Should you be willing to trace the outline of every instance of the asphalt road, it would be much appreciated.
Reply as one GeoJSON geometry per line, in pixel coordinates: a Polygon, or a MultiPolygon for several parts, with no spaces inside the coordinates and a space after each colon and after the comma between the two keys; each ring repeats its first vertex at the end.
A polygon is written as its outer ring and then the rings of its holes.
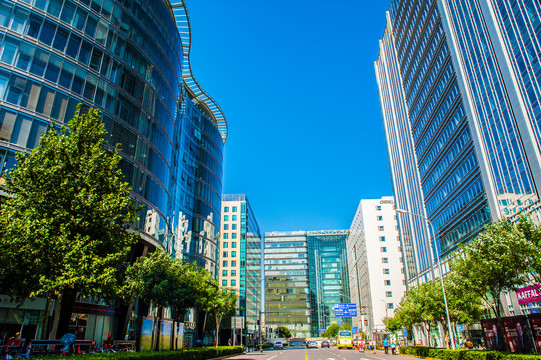
{"type": "Polygon", "coordinates": [[[375,354],[372,352],[361,353],[355,350],[339,350],[332,347],[329,349],[310,349],[298,348],[279,350],[268,349],[263,352],[251,352],[241,355],[229,358],[229,359],[244,360],[381,360],[385,359],[390,360],[411,360],[412,358],[408,356],[385,354],[381,351],[379,351],[375,354]]]}

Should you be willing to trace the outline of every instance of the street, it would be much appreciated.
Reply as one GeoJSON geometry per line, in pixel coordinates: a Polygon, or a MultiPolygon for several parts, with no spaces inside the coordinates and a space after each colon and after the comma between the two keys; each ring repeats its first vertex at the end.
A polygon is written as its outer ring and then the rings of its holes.
{"type": "Polygon", "coordinates": [[[339,350],[335,348],[325,349],[314,349],[294,348],[292,349],[274,350],[270,349],[263,352],[251,352],[229,358],[229,359],[244,360],[374,360],[378,359],[401,360],[411,360],[411,357],[399,355],[384,354],[383,350],[376,353],[370,352],[361,353],[356,350],[339,350]]]}

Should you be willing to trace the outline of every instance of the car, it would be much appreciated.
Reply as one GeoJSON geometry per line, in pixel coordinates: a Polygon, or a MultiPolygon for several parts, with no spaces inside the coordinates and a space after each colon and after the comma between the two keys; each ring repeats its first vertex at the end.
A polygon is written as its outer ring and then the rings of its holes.
{"type": "Polygon", "coordinates": [[[316,342],[315,341],[311,341],[307,343],[307,348],[318,348],[318,346],[316,342]]]}
{"type": "Polygon", "coordinates": [[[283,347],[284,347],[282,342],[278,341],[274,343],[274,349],[283,349],[283,347]]]}
{"type": "Polygon", "coordinates": [[[330,348],[330,342],[328,340],[324,340],[321,342],[321,346],[322,348],[325,347],[330,348]]]}

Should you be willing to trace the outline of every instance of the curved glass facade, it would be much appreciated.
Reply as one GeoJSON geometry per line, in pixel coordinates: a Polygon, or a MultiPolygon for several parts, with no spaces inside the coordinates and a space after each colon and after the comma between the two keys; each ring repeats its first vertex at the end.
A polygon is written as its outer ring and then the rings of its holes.
{"type": "Polygon", "coordinates": [[[111,145],[120,143],[122,148],[122,169],[133,190],[132,195],[147,208],[140,216],[139,227],[149,241],[162,245],[171,252],[182,249],[184,256],[210,269],[216,268],[222,172],[222,147],[225,139],[218,130],[216,117],[206,105],[196,106],[192,102],[184,80],[183,67],[186,62],[182,41],[169,1],[59,0],[27,0],[19,2],[0,0],[0,153],[3,170],[14,166],[14,152],[36,147],[40,136],[47,128],[52,119],[59,126],[72,118],[77,104],[83,102],[83,110],[92,107],[101,109],[111,145]],[[192,237],[176,239],[179,229],[192,237]]]}

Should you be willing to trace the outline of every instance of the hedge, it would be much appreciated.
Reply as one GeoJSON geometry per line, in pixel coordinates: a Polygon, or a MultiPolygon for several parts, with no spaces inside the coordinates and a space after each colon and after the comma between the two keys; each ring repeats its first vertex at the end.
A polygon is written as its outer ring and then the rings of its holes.
{"type": "MultiPolygon", "coordinates": [[[[137,352],[98,353],[87,354],[70,356],[70,359],[77,360],[113,360],[117,359],[152,360],[205,360],[230,355],[240,354],[244,350],[242,346],[223,346],[221,347],[210,347],[171,351],[137,352]]],[[[41,358],[51,360],[57,358],[65,359],[65,357],[53,356],[47,356],[41,357],[37,356],[31,358],[39,359],[41,358]]]]}
{"type": "Polygon", "coordinates": [[[448,360],[527,360],[540,359],[539,355],[531,354],[518,354],[494,351],[485,351],[465,349],[455,349],[457,350],[448,349],[409,346],[401,346],[399,350],[401,354],[412,355],[420,357],[448,360]]]}

